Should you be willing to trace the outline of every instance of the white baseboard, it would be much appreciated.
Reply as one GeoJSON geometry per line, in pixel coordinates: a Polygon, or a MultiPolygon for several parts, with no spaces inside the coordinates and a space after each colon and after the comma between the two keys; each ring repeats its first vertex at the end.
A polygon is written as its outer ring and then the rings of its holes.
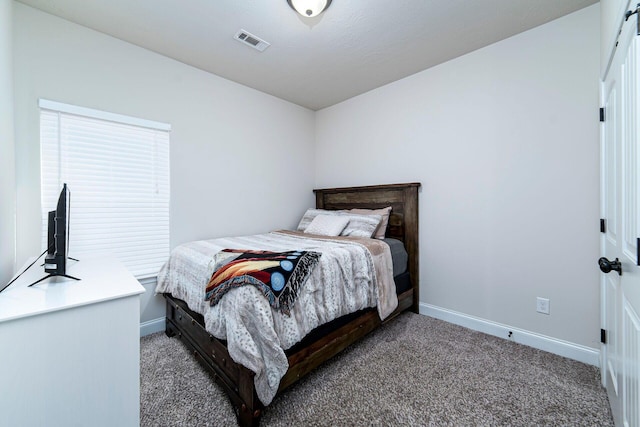
{"type": "Polygon", "coordinates": [[[484,333],[509,340],[571,359],[595,366],[600,366],[600,352],[599,350],[516,328],[461,313],[424,303],[420,303],[419,308],[420,314],[426,315],[484,333]]]}
{"type": "Polygon", "coordinates": [[[148,321],[140,323],[140,337],[142,337],[153,333],[160,332],[165,330],[165,316],[160,318],[155,319],[148,321]]]}

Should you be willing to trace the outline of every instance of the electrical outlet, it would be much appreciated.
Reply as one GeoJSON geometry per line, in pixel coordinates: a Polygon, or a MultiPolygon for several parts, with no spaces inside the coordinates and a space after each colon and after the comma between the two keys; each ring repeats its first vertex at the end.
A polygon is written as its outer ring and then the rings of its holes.
{"type": "Polygon", "coordinates": [[[546,314],[550,314],[550,299],[546,298],[537,297],[537,304],[536,311],[539,313],[546,314]]]}

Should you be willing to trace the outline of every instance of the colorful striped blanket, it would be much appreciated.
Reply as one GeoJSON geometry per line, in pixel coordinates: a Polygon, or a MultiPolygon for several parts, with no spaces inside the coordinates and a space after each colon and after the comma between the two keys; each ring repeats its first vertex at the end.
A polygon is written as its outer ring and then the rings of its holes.
{"type": "Polygon", "coordinates": [[[270,252],[271,251],[251,250],[225,249],[214,255],[215,269],[206,288],[205,300],[209,301],[211,306],[216,305],[228,291],[239,286],[252,285],[262,292],[273,308],[288,316],[298,294],[300,288],[308,278],[313,268],[317,263],[321,254],[317,252],[305,251],[270,252]]]}

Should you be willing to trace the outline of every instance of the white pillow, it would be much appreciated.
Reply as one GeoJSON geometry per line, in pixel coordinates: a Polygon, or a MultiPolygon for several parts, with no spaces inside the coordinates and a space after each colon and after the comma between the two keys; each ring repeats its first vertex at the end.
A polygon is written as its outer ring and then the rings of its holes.
{"type": "Polygon", "coordinates": [[[309,208],[305,213],[301,219],[296,230],[304,232],[311,222],[316,216],[321,214],[326,215],[330,215],[334,216],[340,213],[344,213],[346,211],[333,210],[329,210],[309,208]]]}
{"type": "Polygon", "coordinates": [[[344,216],[330,215],[325,215],[321,214],[314,217],[304,231],[306,233],[327,236],[339,236],[340,234],[345,228],[349,222],[349,218],[344,216]]]}

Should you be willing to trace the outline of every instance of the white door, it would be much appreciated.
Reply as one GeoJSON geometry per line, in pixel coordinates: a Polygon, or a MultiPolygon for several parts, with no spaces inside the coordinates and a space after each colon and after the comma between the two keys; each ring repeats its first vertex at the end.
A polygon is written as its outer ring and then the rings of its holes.
{"type": "Polygon", "coordinates": [[[602,187],[601,204],[602,217],[605,221],[605,231],[602,236],[600,267],[603,272],[601,284],[602,312],[602,326],[606,333],[606,344],[602,345],[601,375],[603,383],[606,387],[615,421],[617,426],[640,426],[640,317],[640,255],[638,246],[640,235],[640,193],[639,176],[640,162],[639,138],[640,118],[639,97],[640,85],[639,68],[640,48],[636,13],[626,22],[619,37],[618,44],[611,66],[602,85],[601,97],[604,108],[604,120],[601,132],[601,183],[602,187]]]}

